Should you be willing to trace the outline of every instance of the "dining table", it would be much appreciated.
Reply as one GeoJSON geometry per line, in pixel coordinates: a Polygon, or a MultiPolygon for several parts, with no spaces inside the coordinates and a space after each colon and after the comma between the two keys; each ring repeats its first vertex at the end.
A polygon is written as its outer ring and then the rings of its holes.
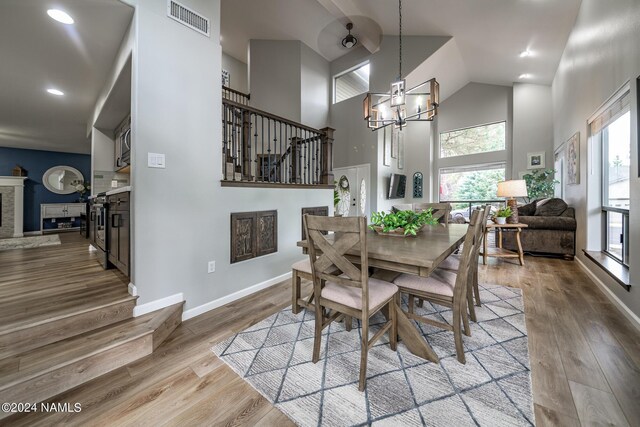
{"type": "MultiPolygon", "coordinates": [[[[367,231],[367,254],[369,266],[394,272],[412,274],[427,278],[431,273],[441,262],[458,249],[464,240],[468,226],[464,224],[449,224],[445,227],[441,224],[434,226],[426,226],[415,236],[403,236],[379,234],[371,229],[367,231]]],[[[438,362],[438,356],[424,338],[413,322],[406,316],[401,307],[397,307],[398,336],[412,354],[434,362],[438,362]]],[[[357,246],[346,252],[346,257],[355,263],[360,263],[360,251],[357,246]]],[[[300,240],[297,245],[303,248],[303,252],[307,253],[308,244],[307,240],[300,240]]],[[[328,235],[327,240],[331,241],[334,235],[328,235]]]]}

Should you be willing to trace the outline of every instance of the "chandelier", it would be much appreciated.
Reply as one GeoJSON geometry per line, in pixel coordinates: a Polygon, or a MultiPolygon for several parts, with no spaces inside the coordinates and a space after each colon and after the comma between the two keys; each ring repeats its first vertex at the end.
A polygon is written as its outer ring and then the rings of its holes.
{"type": "Polygon", "coordinates": [[[391,83],[391,87],[389,93],[367,93],[363,101],[363,114],[369,128],[375,131],[392,124],[401,130],[409,121],[432,121],[437,114],[437,109],[439,102],[439,83],[433,78],[406,90],[406,82],[402,75],[402,0],[398,0],[399,20],[399,71],[397,80],[391,83]]]}

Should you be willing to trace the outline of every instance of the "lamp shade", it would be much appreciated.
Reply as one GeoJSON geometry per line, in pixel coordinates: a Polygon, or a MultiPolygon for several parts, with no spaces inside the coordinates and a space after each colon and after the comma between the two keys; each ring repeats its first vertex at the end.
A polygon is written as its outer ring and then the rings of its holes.
{"type": "Polygon", "coordinates": [[[497,188],[497,197],[528,197],[528,193],[525,180],[511,180],[507,181],[499,182],[497,188]]]}

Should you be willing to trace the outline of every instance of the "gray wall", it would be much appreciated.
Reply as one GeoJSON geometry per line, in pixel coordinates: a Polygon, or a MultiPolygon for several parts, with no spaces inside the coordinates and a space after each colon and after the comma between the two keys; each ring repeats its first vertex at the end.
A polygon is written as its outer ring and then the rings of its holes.
{"type": "Polygon", "coordinates": [[[230,72],[230,87],[235,90],[245,93],[249,93],[248,74],[248,65],[245,63],[223,52],[221,63],[222,68],[230,72]]]}
{"type": "MultiPolygon", "coordinates": [[[[565,197],[568,203],[576,208],[576,216],[578,221],[577,244],[578,257],[635,315],[640,315],[640,229],[640,213],[637,208],[640,204],[640,181],[638,177],[637,149],[638,139],[638,107],[636,79],[640,73],[640,4],[637,0],[619,0],[615,2],[605,2],[598,0],[583,0],[575,25],[571,33],[552,86],[554,129],[554,147],[558,147],[576,132],[580,131],[580,184],[565,187],[565,197]],[[631,81],[631,148],[631,171],[630,252],[630,270],[632,290],[628,293],[582,255],[582,249],[586,247],[587,209],[587,187],[599,186],[600,177],[588,175],[589,158],[588,149],[587,119],[627,81],[631,81]]],[[[590,204],[599,202],[593,199],[590,204]]]]}
{"type": "Polygon", "coordinates": [[[207,38],[167,18],[165,3],[154,0],[138,0],[135,15],[137,34],[133,62],[133,167],[132,171],[134,207],[133,212],[134,259],[132,280],[138,289],[141,304],[182,293],[186,301],[187,310],[215,300],[290,271],[291,263],[304,257],[294,243],[299,239],[301,226],[300,209],[304,206],[332,206],[332,190],[294,190],[239,188],[222,188],[221,122],[213,118],[221,116],[221,90],[219,76],[221,72],[221,50],[219,40],[219,0],[183,0],[186,5],[211,19],[212,36],[207,38]],[[279,252],[230,266],[230,212],[277,209],[279,216],[279,252]],[[166,154],[166,169],[153,169],[146,166],[148,152],[166,154]],[[216,273],[207,274],[208,260],[216,260],[216,273]]]}
{"type": "Polygon", "coordinates": [[[502,161],[506,161],[506,178],[511,175],[511,162],[513,115],[513,91],[512,87],[476,83],[472,82],[441,103],[437,118],[438,143],[434,144],[434,166],[433,199],[438,200],[438,168],[457,166],[474,163],[478,164],[502,161]],[[502,152],[496,152],[439,159],[439,134],[443,132],[497,122],[506,121],[506,150],[502,152]]]}
{"type": "Polygon", "coordinates": [[[328,125],[331,87],[330,68],[329,62],[303,43],[300,43],[300,101],[301,109],[300,113],[301,123],[316,128],[322,128],[328,125]]]}
{"type": "Polygon", "coordinates": [[[553,122],[551,90],[550,86],[530,84],[515,83],[513,89],[513,137],[512,178],[517,180],[519,171],[527,171],[527,152],[545,151],[545,169],[554,168],[553,149],[553,122]]]}
{"type": "Polygon", "coordinates": [[[297,122],[301,121],[301,98],[300,94],[301,76],[301,42],[297,41],[262,40],[250,40],[249,83],[250,81],[251,106],[283,117],[297,122]]]}

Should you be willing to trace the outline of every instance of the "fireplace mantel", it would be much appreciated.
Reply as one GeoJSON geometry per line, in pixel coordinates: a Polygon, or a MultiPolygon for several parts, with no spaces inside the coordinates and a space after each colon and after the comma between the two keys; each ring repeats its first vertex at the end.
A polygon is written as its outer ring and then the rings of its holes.
{"type": "Polygon", "coordinates": [[[24,182],[28,177],[0,176],[0,187],[14,187],[14,201],[13,235],[10,237],[23,237],[23,222],[24,200],[24,182]]]}

